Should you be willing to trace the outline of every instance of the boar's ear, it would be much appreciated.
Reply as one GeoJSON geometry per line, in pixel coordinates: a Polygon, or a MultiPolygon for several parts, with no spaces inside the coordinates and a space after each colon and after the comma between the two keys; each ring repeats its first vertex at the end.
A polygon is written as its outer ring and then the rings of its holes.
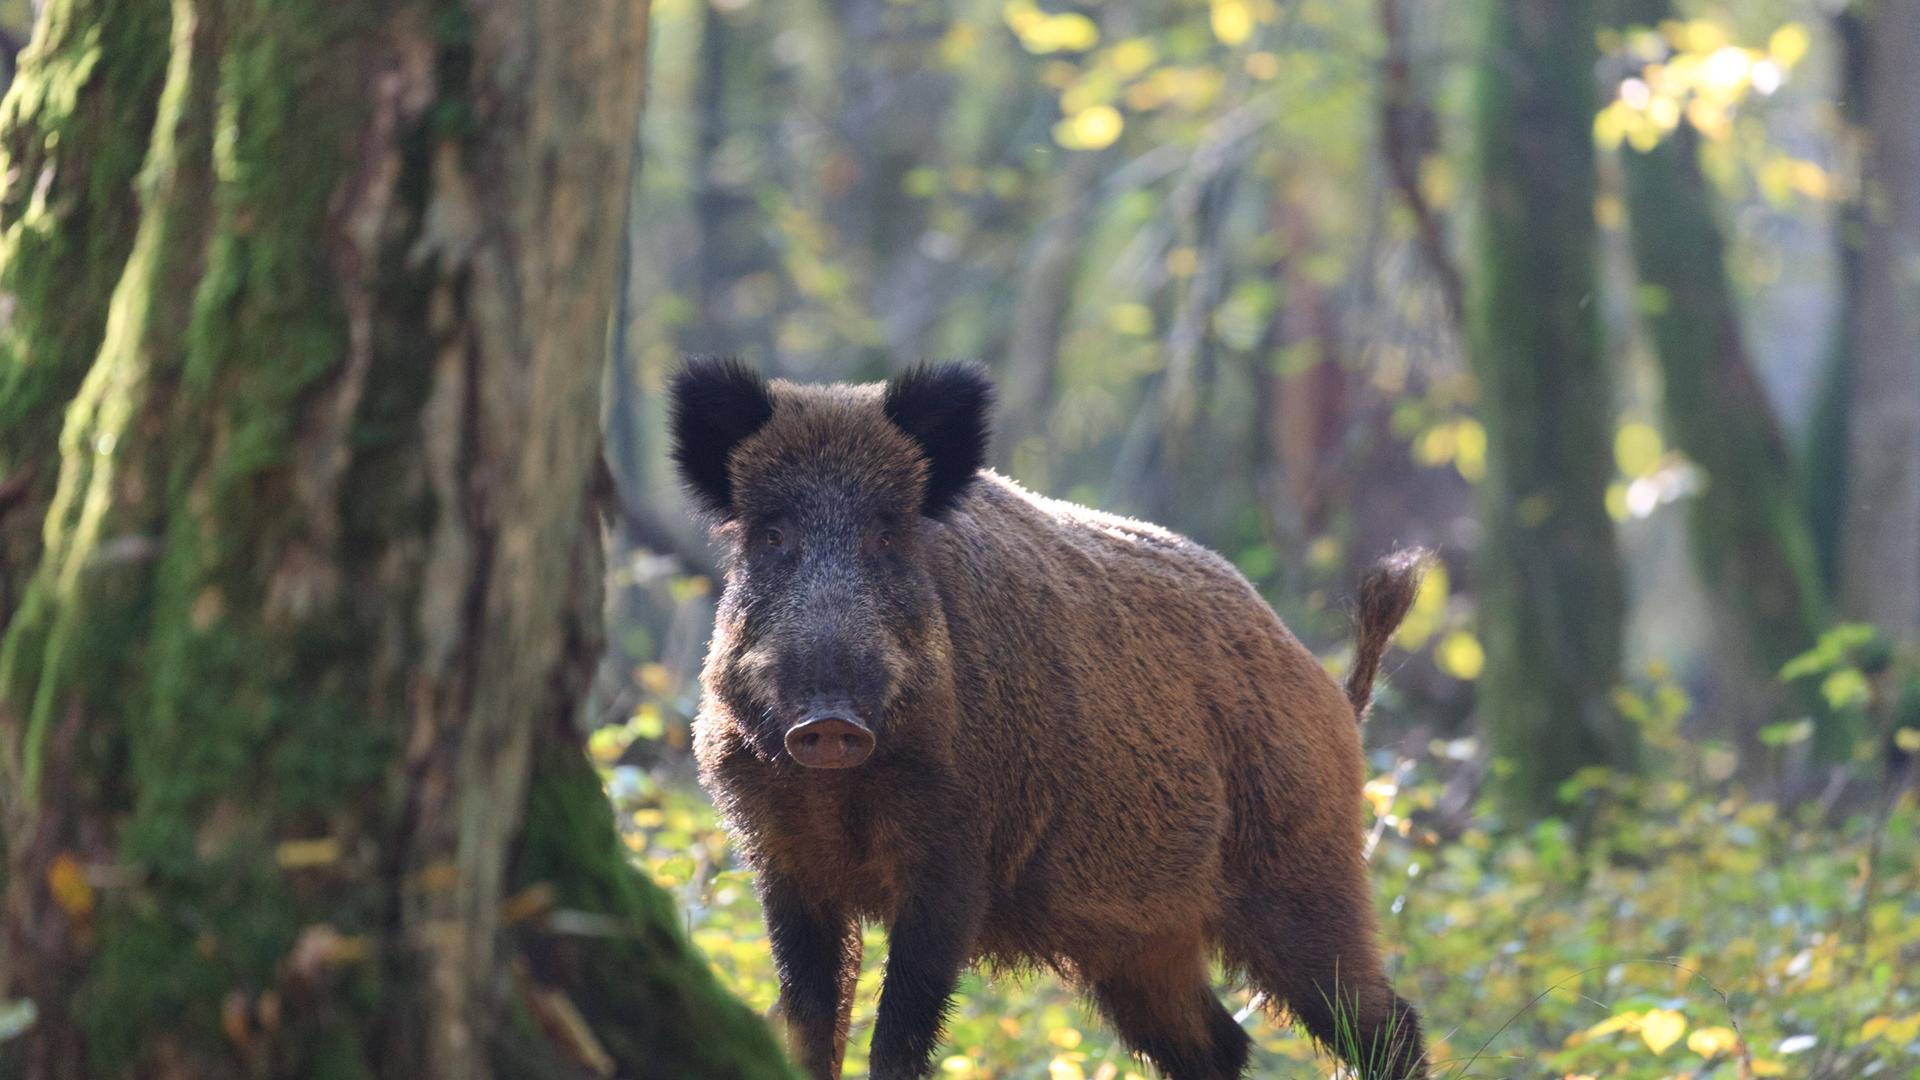
{"type": "Polygon", "coordinates": [[[728,459],[734,448],[768,421],[774,408],[766,380],[737,360],[698,358],[690,360],[670,381],[670,420],[673,459],[688,493],[702,509],[725,518],[734,512],[728,459]]]}
{"type": "Polygon", "coordinates": [[[883,405],[887,416],[918,443],[928,460],[927,488],[921,512],[937,519],[952,509],[966,492],[985,460],[993,389],[984,367],[976,363],[949,363],[936,366],[920,365],[889,384],[883,405]]]}

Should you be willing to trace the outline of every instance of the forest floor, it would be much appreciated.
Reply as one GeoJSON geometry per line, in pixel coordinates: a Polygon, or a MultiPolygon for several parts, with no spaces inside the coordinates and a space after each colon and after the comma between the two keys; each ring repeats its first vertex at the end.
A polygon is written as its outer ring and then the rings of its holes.
{"type": "MultiPolygon", "coordinates": [[[[1696,773],[1709,759],[1683,761],[1673,779],[1625,781],[1597,774],[1569,793],[1588,816],[1590,840],[1582,846],[1560,821],[1521,830],[1468,828],[1442,840],[1426,827],[1460,748],[1437,745],[1425,760],[1406,761],[1368,786],[1377,842],[1372,859],[1390,966],[1400,989],[1427,1017],[1437,1078],[1868,1078],[1920,1079],[1920,811],[1912,795],[1849,815],[1786,808],[1745,797],[1696,773]]],[[[759,1010],[771,1007],[777,989],[750,877],[736,862],[705,798],[690,783],[610,767],[609,785],[635,858],[675,896],[690,936],[734,991],[759,1010]]],[[[970,975],[963,982],[943,1050],[941,1077],[1007,1080],[1126,1080],[1153,1075],[1129,1057],[1082,1001],[1047,974],[1005,977],[970,975]]],[[[1290,1079],[1336,1075],[1307,1039],[1248,1006],[1248,991],[1222,983],[1222,999],[1241,1014],[1257,1048],[1252,1075],[1290,1079]]],[[[885,935],[870,929],[847,1075],[863,1077],[885,935]]],[[[615,761],[630,735],[612,727],[595,738],[595,754],[615,761]]]]}

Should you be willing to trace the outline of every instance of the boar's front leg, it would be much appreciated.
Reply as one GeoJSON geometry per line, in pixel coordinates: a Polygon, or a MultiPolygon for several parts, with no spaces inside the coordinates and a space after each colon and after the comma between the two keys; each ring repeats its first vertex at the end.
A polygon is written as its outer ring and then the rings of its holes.
{"type": "Polygon", "coordinates": [[[918,1080],[929,1075],[951,998],[985,909],[984,876],[963,863],[947,863],[924,871],[897,910],[889,934],[889,950],[871,1051],[872,1080],[918,1080]]]}
{"type": "Polygon", "coordinates": [[[767,871],[759,876],[759,890],[780,988],[779,1009],[787,1024],[791,1054],[813,1080],[836,1080],[840,1075],[854,990],[860,966],[861,941],[857,923],[838,910],[808,901],[790,880],[767,871]]]}

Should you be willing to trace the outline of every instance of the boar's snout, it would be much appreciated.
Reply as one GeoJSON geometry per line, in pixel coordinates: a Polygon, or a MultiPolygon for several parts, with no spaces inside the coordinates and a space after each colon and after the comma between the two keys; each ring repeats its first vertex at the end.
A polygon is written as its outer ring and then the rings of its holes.
{"type": "Polygon", "coordinates": [[[785,732],[784,741],[788,754],[799,764],[807,768],[830,769],[852,768],[865,762],[875,748],[875,738],[870,728],[847,708],[817,708],[811,710],[785,732]]]}

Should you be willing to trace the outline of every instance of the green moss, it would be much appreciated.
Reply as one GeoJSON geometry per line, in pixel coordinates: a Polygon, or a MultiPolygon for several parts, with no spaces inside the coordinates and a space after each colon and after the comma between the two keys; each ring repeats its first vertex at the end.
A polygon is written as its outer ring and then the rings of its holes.
{"type": "MultiPolygon", "coordinates": [[[[296,124],[293,104],[333,80],[353,77],[337,53],[352,46],[331,6],[268,5],[227,26],[205,11],[191,41],[176,41],[158,128],[141,182],[146,214],[128,251],[95,361],[67,423],[47,561],[0,651],[0,694],[31,702],[25,756],[30,777],[45,733],[73,708],[115,760],[71,771],[99,788],[60,795],[118,821],[119,861],[141,874],[137,887],[108,897],[98,915],[99,948],[78,988],[80,1019],[97,1068],[125,1074],[155,1030],[214,1055],[229,1053],[218,1011],[226,992],[269,987],[302,927],[324,922],[347,934],[379,934],[388,912],[378,883],[307,881],[278,868],[275,845],[315,827],[345,832],[378,808],[397,741],[366,709],[370,637],[333,603],[270,624],[265,589],[273,564],[301,526],[287,473],[304,395],[343,363],[346,336],[327,258],[328,201],[348,163],[356,117],[328,110],[325,124],[296,124]]],[[[327,1018],[300,1014],[281,1036],[293,1044],[366,1022],[378,990],[336,998],[327,1018]]]]}
{"type": "Polygon", "coordinates": [[[106,307],[130,249],[138,210],[132,183],[146,155],[166,63],[170,14],[165,0],[56,0],[48,5],[37,45],[26,55],[0,117],[5,136],[0,172],[20,172],[0,201],[0,291],[15,300],[7,334],[0,335],[0,475],[18,465],[24,456],[51,450],[61,422],[63,404],[75,394],[99,346],[106,307]]]}
{"type": "Polygon", "coordinates": [[[568,992],[627,1075],[650,1078],[697,1076],[717,1080],[793,1077],[766,1025],[719,986],[706,964],[683,939],[672,902],[628,862],[600,782],[579,748],[554,740],[536,758],[517,873],[520,884],[547,883],[555,888],[561,908],[612,916],[632,933],[587,940],[550,938],[530,943],[530,952],[568,976],[568,992]]]}

